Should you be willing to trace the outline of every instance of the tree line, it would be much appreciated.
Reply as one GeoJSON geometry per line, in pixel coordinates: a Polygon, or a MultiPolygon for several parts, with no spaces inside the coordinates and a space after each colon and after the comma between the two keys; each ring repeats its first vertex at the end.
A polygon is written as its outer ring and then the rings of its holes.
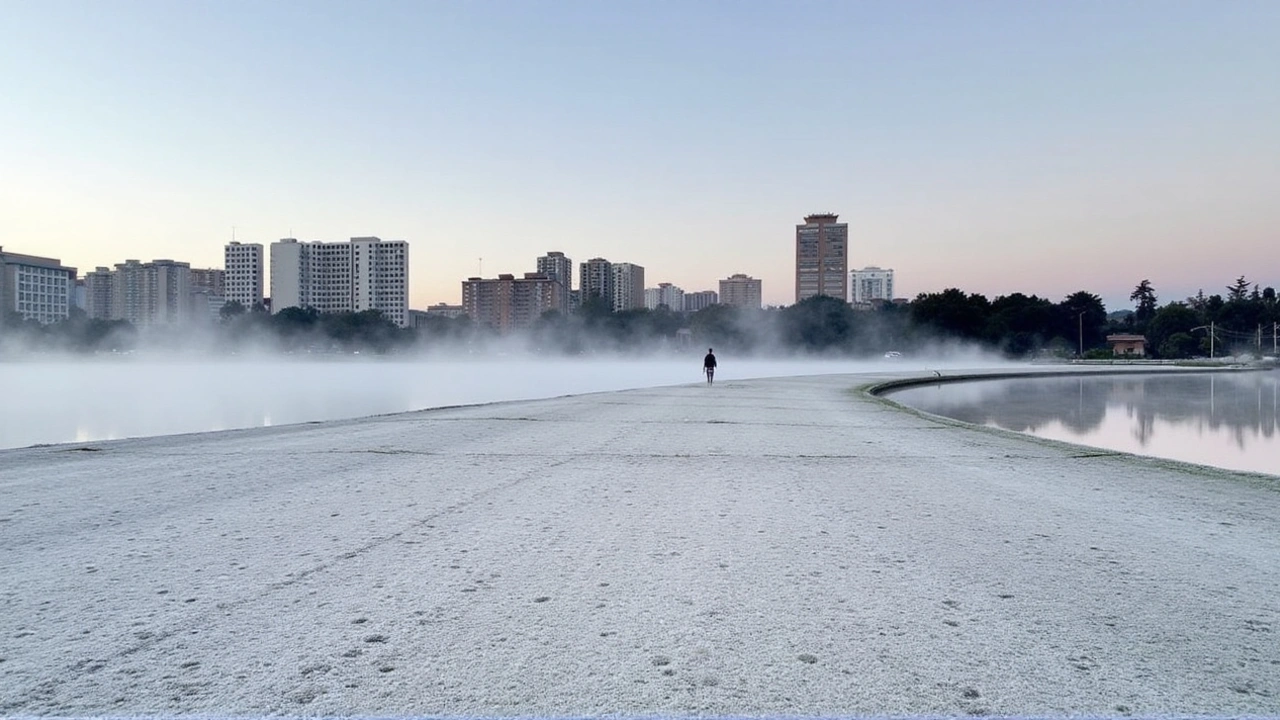
{"type": "Polygon", "coordinates": [[[664,307],[613,312],[602,298],[588,298],[576,313],[546,312],[526,333],[504,334],[466,319],[426,315],[417,328],[400,328],[376,311],[329,313],[294,307],[273,314],[229,302],[215,324],[196,332],[188,328],[136,328],[126,321],[91,320],[78,312],[64,322],[48,325],[4,317],[0,347],[79,352],[127,352],[144,345],[220,353],[252,348],[291,353],[388,353],[429,350],[461,351],[480,354],[511,351],[558,355],[679,351],[710,346],[732,353],[874,356],[889,352],[922,352],[950,342],[980,347],[1013,358],[1044,357],[1109,357],[1108,334],[1144,334],[1149,356],[1175,359],[1246,352],[1269,353],[1280,314],[1274,289],[1249,282],[1242,275],[1221,294],[1204,294],[1160,304],[1154,285],[1143,279],[1129,296],[1135,307],[1110,313],[1097,294],[1078,291],[1058,301],[1016,293],[991,298],[954,288],[919,295],[908,303],[883,303],[860,310],[837,298],[817,296],[783,308],[748,309],[718,304],[689,314],[664,307]]]}

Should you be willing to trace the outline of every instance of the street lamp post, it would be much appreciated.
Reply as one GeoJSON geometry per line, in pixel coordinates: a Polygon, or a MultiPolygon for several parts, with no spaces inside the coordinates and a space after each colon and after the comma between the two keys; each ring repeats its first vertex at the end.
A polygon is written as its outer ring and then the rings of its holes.
{"type": "Polygon", "coordinates": [[[1191,333],[1197,330],[1208,330],[1210,342],[1210,357],[1212,360],[1215,356],[1215,342],[1214,323],[1212,322],[1206,326],[1198,326],[1191,329],[1191,333]]]}
{"type": "Polygon", "coordinates": [[[1079,357],[1083,358],[1083,326],[1082,321],[1085,311],[1083,311],[1078,314],[1078,353],[1079,357]]]}

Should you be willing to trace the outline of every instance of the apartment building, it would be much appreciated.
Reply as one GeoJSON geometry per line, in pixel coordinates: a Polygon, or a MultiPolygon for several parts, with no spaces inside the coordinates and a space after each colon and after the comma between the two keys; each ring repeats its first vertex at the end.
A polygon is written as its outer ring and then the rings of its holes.
{"type": "Polygon", "coordinates": [[[644,296],[644,267],[631,263],[616,263],[611,266],[611,306],[614,312],[635,309],[639,309],[645,307],[644,296]]]}
{"type": "Polygon", "coordinates": [[[746,308],[758,309],[762,307],[762,281],[740,273],[719,281],[719,299],[722,304],[746,308]]]}
{"type": "Polygon", "coordinates": [[[500,274],[497,278],[487,279],[472,277],[462,282],[462,304],[468,316],[477,324],[490,327],[500,332],[528,329],[548,310],[563,311],[561,285],[558,281],[540,273],[525,273],[522,278],[517,278],[512,274],[500,274]]]}
{"type": "Polygon", "coordinates": [[[320,241],[300,242],[294,238],[286,238],[271,244],[271,313],[277,313],[288,307],[314,308],[321,313],[377,311],[402,328],[408,325],[408,243],[404,241],[384,241],[376,237],[355,237],[346,242],[325,243],[320,241]]]}
{"type": "Polygon", "coordinates": [[[695,312],[719,303],[719,297],[716,291],[708,290],[703,291],[689,292],[684,293],[684,312],[695,312]]]}
{"type": "Polygon", "coordinates": [[[847,251],[848,229],[847,223],[837,223],[838,215],[830,213],[806,215],[804,224],[797,225],[795,235],[795,298],[797,302],[816,295],[824,295],[841,299],[847,299],[848,266],[847,251]]]}
{"type": "Polygon", "coordinates": [[[612,263],[603,258],[593,258],[580,264],[579,291],[579,303],[586,303],[592,298],[603,298],[612,304],[613,292],[613,280],[612,263]]]}
{"type": "Polygon", "coordinates": [[[247,309],[262,305],[264,300],[264,260],[263,245],[256,243],[242,243],[234,241],[224,246],[225,290],[221,293],[212,293],[221,295],[229,302],[237,302],[247,309]]]}
{"type": "Polygon", "coordinates": [[[101,267],[87,276],[87,311],[91,317],[127,321],[139,327],[183,324],[193,318],[190,264],[163,258],[145,263],[133,258],[115,265],[113,272],[101,267]],[[109,309],[104,317],[101,303],[110,292],[109,309]]]}
{"type": "Polygon", "coordinates": [[[665,306],[670,310],[678,312],[683,311],[684,303],[684,293],[682,289],[670,283],[659,283],[658,287],[645,289],[645,307],[651,310],[655,310],[661,306],[665,306]]]}
{"type": "Polygon", "coordinates": [[[226,283],[227,273],[225,269],[215,268],[192,268],[190,272],[191,276],[191,284],[193,292],[199,292],[221,297],[226,297],[226,283]]]}
{"type": "Polygon", "coordinates": [[[857,270],[850,271],[850,294],[849,301],[857,304],[881,301],[892,301],[894,297],[894,269],[884,269],[874,266],[870,266],[857,270]]]}
{"type": "Polygon", "coordinates": [[[7,252],[0,245],[0,320],[14,313],[24,320],[33,320],[47,324],[67,319],[74,302],[74,296],[77,268],[63,266],[58,259],[7,252]]]}
{"type": "Polygon", "coordinates": [[[537,257],[536,272],[554,280],[560,284],[560,295],[559,306],[562,312],[568,312],[571,304],[571,298],[573,275],[573,262],[560,251],[549,251],[546,255],[537,257]]]}

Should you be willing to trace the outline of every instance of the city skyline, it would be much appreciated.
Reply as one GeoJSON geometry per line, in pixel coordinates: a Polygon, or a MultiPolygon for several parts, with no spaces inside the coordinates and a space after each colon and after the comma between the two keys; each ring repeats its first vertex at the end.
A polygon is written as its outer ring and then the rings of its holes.
{"type": "Polygon", "coordinates": [[[699,291],[736,272],[763,279],[765,305],[791,304],[794,225],[807,213],[830,210],[849,223],[849,267],[895,267],[901,298],[954,287],[992,297],[1019,291],[1056,300],[1078,289],[1096,293],[1114,310],[1129,307],[1128,293],[1149,278],[1163,303],[1224,286],[1240,275],[1264,284],[1280,284],[1280,211],[1269,196],[1280,178],[1280,102],[1270,71],[1280,64],[1280,6],[1270,2],[1128,3],[709,3],[686,7],[625,3],[342,3],[176,5],[140,0],[105,6],[85,1],[13,4],[0,47],[0,86],[9,110],[0,119],[0,239],[14,250],[52,257],[84,271],[130,258],[178,258],[197,267],[217,267],[230,240],[267,245],[287,236],[329,241],[372,234],[413,243],[411,308],[459,302],[459,280],[479,274],[522,273],[549,247],[575,259],[622,258],[647,268],[649,279],[699,291]]]}

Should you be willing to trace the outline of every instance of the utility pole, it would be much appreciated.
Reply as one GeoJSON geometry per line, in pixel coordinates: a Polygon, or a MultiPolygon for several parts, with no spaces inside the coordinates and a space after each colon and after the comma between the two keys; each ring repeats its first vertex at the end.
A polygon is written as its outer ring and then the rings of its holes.
{"type": "Polygon", "coordinates": [[[1198,326],[1191,329],[1190,332],[1206,329],[1209,331],[1210,347],[1210,357],[1212,360],[1215,356],[1215,339],[1214,322],[1212,322],[1207,326],[1198,326]]]}
{"type": "Polygon", "coordinates": [[[1078,327],[1079,349],[1078,353],[1079,357],[1083,358],[1083,332],[1082,319],[1085,312],[1083,311],[1078,314],[1078,327]]]}

